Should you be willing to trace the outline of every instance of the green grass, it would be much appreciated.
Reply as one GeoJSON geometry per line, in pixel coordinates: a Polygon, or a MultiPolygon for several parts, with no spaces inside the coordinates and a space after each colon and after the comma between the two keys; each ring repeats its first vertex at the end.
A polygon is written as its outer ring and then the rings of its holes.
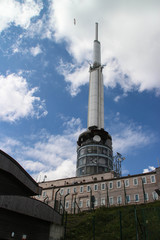
{"type": "Polygon", "coordinates": [[[130,240],[137,240],[136,236],[138,235],[138,240],[160,240],[160,201],[156,201],[156,202],[148,204],[137,205],[118,207],[109,207],[111,208],[102,207],[93,211],[84,212],[74,215],[68,214],[67,221],[67,225],[66,240],[90,240],[94,239],[93,236],[95,236],[95,240],[130,240]],[[119,220],[121,215],[121,221],[119,220]]]}

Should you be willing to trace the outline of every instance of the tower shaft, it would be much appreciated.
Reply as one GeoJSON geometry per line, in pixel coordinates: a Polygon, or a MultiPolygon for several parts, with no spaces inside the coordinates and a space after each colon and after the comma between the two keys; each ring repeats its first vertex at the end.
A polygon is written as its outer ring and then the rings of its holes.
{"type": "Polygon", "coordinates": [[[104,99],[103,80],[102,70],[101,61],[101,48],[100,43],[98,40],[98,23],[96,23],[95,40],[94,39],[93,52],[93,65],[94,66],[90,67],[90,73],[89,92],[88,111],[88,129],[92,127],[95,127],[99,129],[104,128],[104,99]]]}
{"type": "Polygon", "coordinates": [[[101,49],[100,43],[98,40],[98,22],[96,25],[95,38],[93,48],[93,64],[90,68],[89,91],[88,114],[88,129],[79,136],[77,143],[77,164],[76,173],[77,177],[84,176],[101,173],[109,172],[113,170],[113,166],[112,143],[112,139],[108,132],[104,131],[104,99],[103,78],[102,71],[103,67],[101,65],[101,49]]]}

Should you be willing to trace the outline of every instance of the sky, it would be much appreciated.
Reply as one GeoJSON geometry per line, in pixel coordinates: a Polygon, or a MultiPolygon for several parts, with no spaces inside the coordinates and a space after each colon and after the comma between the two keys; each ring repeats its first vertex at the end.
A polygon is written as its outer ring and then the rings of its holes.
{"type": "Polygon", "coordinates": [[[76,144],[79,134],[86,130],[87,126],[88,97],[89,83],[89,67],[92,62],[92,51],[95,34],[95,22],[99,22],[99,38],[101,45],[104,82],[105,129],[112,136],[114,157],[118,151],[125,159],[122,164],[122,175],[136,174],[153,170],[159,166],[160,154],[160,71],[160,1],[156,0],[111,0],[18,0],[0,0],[0,149],[7,153],[20,163],[27,172],[37,181],[48,180],[75,176],[76,162],[76,144]]]}

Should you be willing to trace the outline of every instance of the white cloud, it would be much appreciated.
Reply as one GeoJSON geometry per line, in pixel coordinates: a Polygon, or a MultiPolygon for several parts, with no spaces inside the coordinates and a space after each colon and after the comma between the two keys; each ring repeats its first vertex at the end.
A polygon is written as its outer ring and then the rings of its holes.
{"type": "MultiPolygon", "coordinates": [[[[35,135],[29,136],[28,137],[24,136],[22,143],[20,140],[4,137],[0,135],[0,144],[1,148],[17,160],[33,177],[39,181],[43,181],[45,174],[48,180],[75,176],[76,164],[77,157],[76,148],[76,142],[79,136],[86,129],[82,129],[80,120],[75,118],[64,118],[65,122],[62,126],[64,127],[63,133],[57,135],[49,134],[45,129],[35,135]],[[71,133],[68,129],[72,128],[71,133]]],[[[127,153],[139,148],[143,148],[150,144],[150,142],[154,143],[154,137],[152,133],[148,134],[139,126],[128,124],[116,124],[113,121],[112,126],[115,132],[112,134],[113,144],[113,148],[114,152],[119,152],[125,157],[127,153]]],[[[128,170],[123,167],[122,170],[123,174],[128,174],[128,170]]],[[[150,167],[147,169],[151,170],[154,168],[150,167]]]]}
{"type": "Polygon", "coordinates": [[[37,56],[38,54],[42,53],[42,51],[39,45],[38,45],[35,47],[30,48],[30,51],[33,56],[37,56]]]}
{"type": "Polygon", "coordinates": [[[1,0],[0,3],[0,32],[9,27],[13,24],[13,25],[23,27],[21,28],[27,29],[29,26],[32,18],[38,16],[40,12],[43,7],[42,1],[40,0],[36,1],[32,0],[26,0],[21,3],[15,0],[7,0],[3,1],[1,0]]]}
{"type": "Polygon", "coordinates": [[[0,93],[0,110],[1,108],[0,114],[0,118],[2,121],[6,121],[13,122],[21,118],[32,116],[30,117],[36,117],[38,118],[47,114],[47,112],[45,109],[45,102],[40,99],[41,98],[34,96],[35,92],[37,92],[38,88],[34,88],[30,89],[29,88],[28,84],[25,78],[24,78],[19,74],[15,74],[13,73],[6,76],[0,75],[0,86],[1,84],[0,93]]]}
{"type": "MultiPolygon", "coordinates": [[[[60,0],[62,1],[52,1],[50,7],[50,14],[48,28],[53,31],[54,29],[54,36],[57,42],[63,41],[67,41],[67,50],[78,64],[82,66],[83,62],[91,59],[92,43],[94,36],[94,22],[99,21],[99,38],[102,44],[102,62],[108,64],[104,69],[104,82],[105,86],[115,87],[118,83],[122,87],[125,92],[129,91],[133,89],[140,91],[149,90],[156,90],[160,88],[160,71],[159,67],[160,57],[160,33],[159,29],[160,21],[160,17],[159,12],[160,2],[155,0],[151,1],[118,1],[120,2],[102,0],[100,5],[98,0],[78,1],[60,0]],[[75,26],[72,19],[76,18],[76,24],[75,26]]],[[[81,82],[80,78],[84,79],[83,71],[79,71],[79,67],[75,67],[74,71],[66,75],[65,80],[71,84],[70,91],[73,96],[79,92],[79,87],[87,82],[86,80],[81,82]]],[[[85,78],[88,78],[87,73],[85,78]]]]}
{"type": "Polygon", "coordinates": [[[143,130],[141,126],[138,126],[134,124],[125,124],[120,122],[116,124],[111,124],[113,125],[111,128],[112,133],[113,149],[115,152],[119,152],[123,154],[126,154],[134,150],[132,149],[142,148],[148,145],[151,141],[151,138],[154,143],[155,139],[155,138],[153,134],[151,133],[149,134],[143,130]],[[113,128],[113,132],[112,130],[113,128]]]}
{"type": "Polygon", "coordinates": [[[0,145],[2,150],[5,151],[17,160],[34,178],[42,181],[45,175],[47,176],[47,180],[75,176],[76,164],[77,155],[76,150],[76,142],[81,132],[85,130],[81,128],[81,123],[79,119],[71,118],[72,119],[66,118],[68,119],[64,124],[64,131],[62,135],[53,135],[46,132],[46,130],[43,130],[36,135],[28,136],[28,139],[25,135],[22,142],[12,138],[0,136],[0,145]],[[70,127],[73,128],[71,132],[69,131],[70,127]],[[25,142],[25,144],[22,143],[25,142]]]}
{"type": "Polygon", "coordinates": [[[143,170],[143,174],[144,173],[150,172],[155,170],[155,167],[153,166],[148,166],[148,168],[143,170]]]}
{"type": "Polygon", "coordinates": [[[57,69],[60,74],[64,76],[66,82],[70,84],[67,87],[67,89],[70,93],[73,96],[77,95],[80,90],[80,86],[85,85],[87,82],[88,84],[88,75],[86,74],[88,71],[88,66],[89,66],[87,62],[83,63],[83,65],[82,66],[78,66],[73,64],[65,63],[61,60],[59,65],[57,69]]]}

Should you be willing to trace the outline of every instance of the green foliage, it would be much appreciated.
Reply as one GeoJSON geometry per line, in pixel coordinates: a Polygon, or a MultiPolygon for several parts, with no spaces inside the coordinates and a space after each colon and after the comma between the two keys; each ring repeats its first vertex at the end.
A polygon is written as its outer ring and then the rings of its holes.
{"type": "Polygon", "coordinates": [[[133,205],[120,207],[112,207],[108,208],[104,207],[99,208],[94,211],[90,211],[84,212],[74,215],[70,214],[67,218],[67,240],[93,240],[91,239],[100,240],[106,240],[104,239],[111,240],[136,240],[136,230],[137,228],[138,239],[141,240],[159,240],[160,232],[160,202],[156,200],[156,202],[148,204],[137,205],[133,205]]]}

